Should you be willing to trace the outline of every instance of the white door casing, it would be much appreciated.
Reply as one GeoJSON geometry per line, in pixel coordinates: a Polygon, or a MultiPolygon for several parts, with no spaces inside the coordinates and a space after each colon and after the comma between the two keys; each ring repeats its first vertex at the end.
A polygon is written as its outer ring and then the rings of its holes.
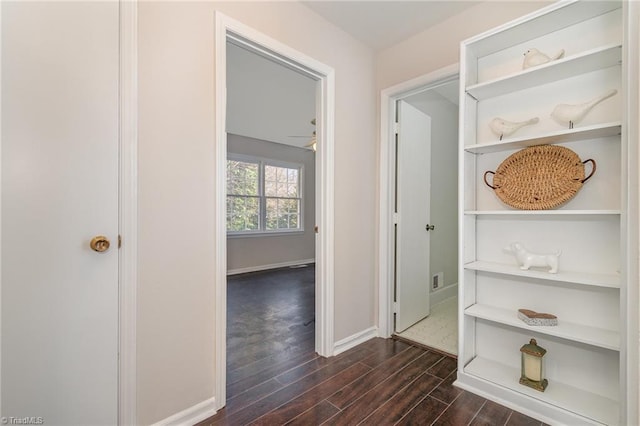
{"type": "Polygon", "coordinates": [[[2,417],[40,417],[45,424],[116,424],[118,420],[118,269],[119,7],[117,2],[30,3],[32,2],[2,3],[2,409],[2,417]],[[105,253],[92,252],[88,243],[95,235],[104,235],[111,241],[111,248],[105,253]]]}
{"type": "Polygon", "coordinates": [[[394,331],[394,289],[395,269],[394,262],[395,256],[394,239],[395,157],[395,136],[394,125],[396,121],[397,101],[408,97],[412,95],[446,83],[458,78],[459,64],[453,64],[387,88],[381,91],[380,103],[381,107],[380,159],[379,186],[379,246],[378,281],[378,332],[381,337],[390,337],[394,331]]]}
{"type": "Polygon", "coordinates": [[[430,213],[430,177],[431,117],[401,99],[398,103],[398,138],[396,170],[397,187],[396,262],[396,332],[403,331],[430,314],[429,296],[429,233],[428,229],[430,213]]]}
{"type": "Polygon", "coordinates": [[[137,0],[120,0],[120,26],[119,47],[120,65],[119,98],[120,104],[119,145],[119,233],[122,239],[119,255],[119,364],[118,419],[119,426],[137,426],[137,328],[136,319],[137,315],[138,213],[137,205],[138,193],[138,154],[138,122],[137,118],[138,104],[137,87],[138,75],[137,68],[138,58],[137,54],[138,14],[137,0]]]}

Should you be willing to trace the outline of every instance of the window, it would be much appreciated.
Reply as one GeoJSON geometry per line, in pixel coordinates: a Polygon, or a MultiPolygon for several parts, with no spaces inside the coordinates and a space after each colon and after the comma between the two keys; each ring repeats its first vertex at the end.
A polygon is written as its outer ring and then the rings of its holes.
{"type": "Polygon", "coordinates": [[[302,165],[276,162],[271,160],[236,156],[230,156],[227,162],[227,234],[245,234],[299,231],[303,230],[301,218],[302,194],[302,165]]]}

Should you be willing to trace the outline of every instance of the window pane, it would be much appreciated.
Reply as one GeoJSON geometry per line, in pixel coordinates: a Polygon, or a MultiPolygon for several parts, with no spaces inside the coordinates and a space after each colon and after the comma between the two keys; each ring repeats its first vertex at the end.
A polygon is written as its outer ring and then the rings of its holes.
{"type": "Polygon", "coordinates": [[[277,196],[277,167],[270,166],[265,164],[265,196],[277,196]]]}
{"type": "Polygon", "coordinates": [[[287,187],[287,189],[286,194],[283,195],[286,197],[290,197],[297,198],[298,196],[298,186],[296,181],[296,184],[289,184],[287,187]]]}
{"type": "Polygon", "coordinates": [[[269,197],[299,197],[299,170],[290,168],[280,167],[265,165],[265,195],[269,197]]]}
{"type": "Polygon", "coordinates": [[[259,229],[259,197],[246,197],[230,196],[227,196],[227,231],[237,232],[242,231],[253,231],[259,229]]]}
{"type": "Polygon", "coordinates": [[[266,165],[265,168],[265,181],[270,182],[276,182],[277,170],[277,168],[275,167],[270,166],[266,165]]]}
{"type": "Polygon", "coordinates": [[[277,185],[275,181],[271,181],[267,180],[265,182],[265,195],[274,195],[277,193],[276,189],[277,185]]]}
{"type": "Polygon", "coordinates": [[[286,199],[266,198],[266,230],[291,229],[299,229],[300,227],[299,221],[300,217],[300,199],[286,199]]]}
{"type": "Polygon", "coordinates": [[[288,169],[288,182],[297,184],[298,180],[298,170],[294,169],[288,169]]]}
{"type": "Polygon", "coordinates": [[[267,230],[272,230],[277,229],[278,218],[277,220],[278,214],[278,199],[266,199],[266,221],[265,226],[267,230]]]}
{"type": "Polygon", "coordinates": [[[227,160],[227,194],[234,195],[246,195],[255,196],[259,195],[259,165],[260,164],[233,160],[227,160]]]}

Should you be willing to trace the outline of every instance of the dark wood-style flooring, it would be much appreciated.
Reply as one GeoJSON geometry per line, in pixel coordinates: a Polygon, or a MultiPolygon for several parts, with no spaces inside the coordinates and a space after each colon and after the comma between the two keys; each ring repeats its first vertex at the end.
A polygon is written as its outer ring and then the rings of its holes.
{"type": "Polygon", "coordinates": [[[314,309],[314,267],[229,276],[227,399],[226,407],[198,425],[393,425],[542,425],[538,421],[453,386],[456,375],[456,359],[399,340],[374,338],[332,358],[319,357],[314,351],[314,326],[312,322],[314,309]]]}

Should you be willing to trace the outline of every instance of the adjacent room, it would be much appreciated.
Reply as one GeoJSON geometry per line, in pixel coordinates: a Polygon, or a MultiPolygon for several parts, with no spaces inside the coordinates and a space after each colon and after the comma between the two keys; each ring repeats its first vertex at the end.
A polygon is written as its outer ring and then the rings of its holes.
{"type": "Polygon", "coordinates": [[[227,211],[227,405],[233,406],[240,395],[272,377],[271,372],[293,360],[315,355],[315,196],[316,190],[315,167],[315,149],[316,81],[231,39],[227,44],[227,211]]]}
{"type": "Polygon", "coordinates": [[[453,356],[457,356],[458,320],[457,222],[456,218],[458,173],[457,162],[459,77],[455,75],[429,84],[395,100],[396,111],[391,113],[397,123],[396,144],[391,154],[395,154],[394,188],[396,202],[392,209],[398,221],[393,226],[395,244],[392,251],[394,274],[394,292],[395,296],[394,331],[397,336],[453,356]]]}

